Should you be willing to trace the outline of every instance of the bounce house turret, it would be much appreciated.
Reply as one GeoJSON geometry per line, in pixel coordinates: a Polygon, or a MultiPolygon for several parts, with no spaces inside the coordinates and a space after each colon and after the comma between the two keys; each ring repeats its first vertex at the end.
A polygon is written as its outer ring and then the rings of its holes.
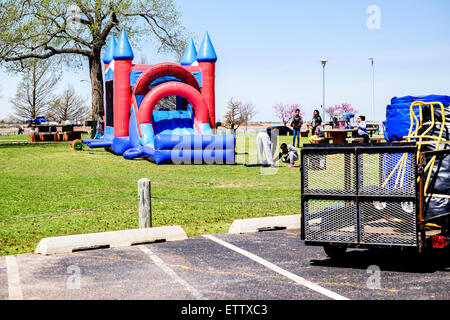
{"type": "Polygon", "coordinates": [[[105,136],[99,140],[82,140],[91,148],[104,147],[128,159],[144,157],[158,163],[235,164],[235,137],[231,135],[214,135],[215,121],[215,67],[217,55],[207,32],[197,53],[193,40],[190,41],[179,64],[173,63],[162,63],[154,65],[132,65],[134,55],[125,31],[123,29],[118,40],[111,36],[103,60],[105,67],[105,136]],[[176,96],[176,107],[164,107],[165,98],[176,96]]]}
{"type": "Polygon", "coordinates": [[[104,55],[103,60],[105,68],[105,73],[106,71],[110,65],[110,64],[114,59],[114,52],[116,45],[117,47],[117,42],[114,36],[111,37],[104,55]]]}
{"type": "Polygon", "coordinates": [[[208,33],[207,32],[198,51],[197,60],[201,69],[203,73],[203,77],[204,85],[202,89],[202,93],[207,101],[211,127],[215,130],[215,65],[217,61],[217,56],[214,48],[211,41],[208,33]]]}
{"type": "Polygon", "coordinates": [[[197,56],[197,52],[193,39],[191,39],[184,53],[180,63],[183,66],[191,66],[198,65],[197,56]]]}
{"type": "Polygon", "coordinates": [[[123,154],[129,147],[129,121],[131,104],[130,89],[130,79],[132,64],[132,60],[134,59],[134,55],[124,28],[121,33],[117,44],[115,47],[113,56],[114,60],[114,130],[113,151],[117,154],[123,154]]]}

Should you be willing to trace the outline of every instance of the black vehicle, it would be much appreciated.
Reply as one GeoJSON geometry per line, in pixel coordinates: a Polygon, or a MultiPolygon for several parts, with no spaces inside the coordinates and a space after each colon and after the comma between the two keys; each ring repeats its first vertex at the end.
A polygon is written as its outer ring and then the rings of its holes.
{"type": "Polygon", "coordinates": [[[269,130],[271,134],[272,133],[275,131],[278,131],[278,136],[291,136],[293,135],[293,131],[292,129],[285,126],[279,125],[281,126],[274,126],[267,128],[268,132],[269,130]]]}

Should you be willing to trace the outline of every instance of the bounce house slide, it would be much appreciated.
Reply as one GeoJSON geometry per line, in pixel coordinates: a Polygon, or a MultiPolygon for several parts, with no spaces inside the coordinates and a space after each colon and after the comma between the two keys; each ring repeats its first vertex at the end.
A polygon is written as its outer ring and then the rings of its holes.
{"type": "Polygon", "coordinates": [[[105,134],[102,140],[83,140],[90,148],[106,148],[118,155],[122,155],[127,159],[146,158],[158,164],[235,164],[235,137],[231,135],[213,135],[215,124],[215,65],[217,57],[208,34],[206,34],[198,54],[192,39],[188,46],[180,64],[170,63],[162,63],[154,65],[132,65],[134,55],[125,32],[123,29],[118,44],[114,37],[111,38],[103,60],[105,65],[105,134]],[[176,105],[170,110],[160,107],[167,97],[176,97],[176,105]]]}

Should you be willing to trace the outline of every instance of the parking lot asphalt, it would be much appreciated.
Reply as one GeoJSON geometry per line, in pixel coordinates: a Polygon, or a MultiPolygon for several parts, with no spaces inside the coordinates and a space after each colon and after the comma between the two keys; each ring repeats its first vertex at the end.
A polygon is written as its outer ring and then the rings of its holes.
{"type": "Polygon", "coordinates": [[[337,261],[329,259],[321,247],[306,246],[300,239],[300,232],[284,230],[241,235],[231,234],[222,234],[194,237],[184,241],[150,244],[130,247],[76,252],[71,254],[45,256],[32,254],[4,257],[0,257],[0,299],[51,300],[299,300],[331,300],[335,299],[364,300],[450,300],[450,258],[447,250],[419,255],[393,251],[376,253],[366,250],[349,250],[343,259],[337,261]]]}

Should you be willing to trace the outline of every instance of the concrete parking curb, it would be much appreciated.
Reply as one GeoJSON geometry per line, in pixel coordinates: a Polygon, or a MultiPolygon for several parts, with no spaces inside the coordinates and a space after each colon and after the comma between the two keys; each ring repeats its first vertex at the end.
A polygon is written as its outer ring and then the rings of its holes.
{"type": "Polygon", "coordinates": [[[292,215],[290,216],[283,216],[273,217],[259,218],[249,219],[235,220],[229,229],[229,233],[234,234],[256,233],[261,231],[275,229],[285,229],[289,230],[296,229],[300,229],[300,215],[292,215]]]}
{"type": "Polygon", "coordinates": [[[100,248],[116,248],[155,242],[164,241],[168,242],[186,240],[187,236],[184,230],[179,226],[169,226],[165,227],[161,227],[142,229],[119,231],[100,233],[46,238],[42,239],[36,248],[35,253],[45,255],[69,253],[76,251],[86,250],[100,248]]]}

